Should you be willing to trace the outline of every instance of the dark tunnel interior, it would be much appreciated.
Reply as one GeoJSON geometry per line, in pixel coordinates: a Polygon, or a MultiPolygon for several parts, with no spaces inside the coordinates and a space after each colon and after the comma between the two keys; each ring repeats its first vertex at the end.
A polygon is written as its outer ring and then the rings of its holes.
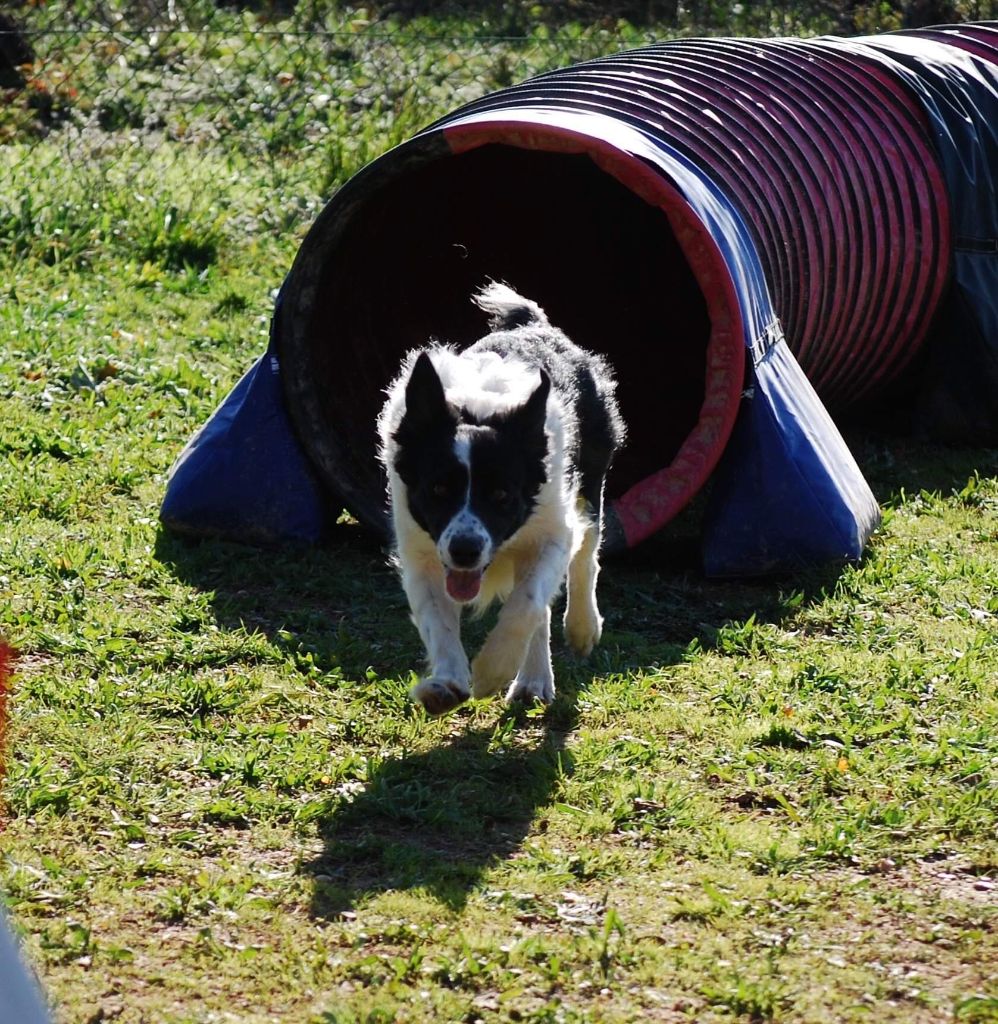
{"type": "Polygon", "coordinates": [[[491,143],[458,155],[448,155],[406,170],[353,207],[338,243],[326,252],[307,339],[311,371],[327,421],[352,464],[340,468],[380,493],[382,485],[375,458],[375,422],[387,386],[397,373],[403,354],[434,339],[465,345],[488,331],[484,315],[470,302],[470,295],[489,278],[503,281],[542,305],[551,320],[579,345],[604,353],[616,368],[622,412],[628,425],[628,442],[611,471],[608,489],[611,498],[668,464],[696,424],[705,393],[706,351],[711,327],[703,295],[681,251],[664,212],[641,199],[583,155],[551,153],[491,143]]]}

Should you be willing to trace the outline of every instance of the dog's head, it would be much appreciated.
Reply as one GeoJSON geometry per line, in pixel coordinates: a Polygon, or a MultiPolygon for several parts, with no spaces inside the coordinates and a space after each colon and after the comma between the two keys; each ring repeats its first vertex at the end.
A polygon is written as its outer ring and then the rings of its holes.
{"type": "Polygon", "coordinates": [[[502,544],[527,522],[547,475],[548,442],[545,425],[550,379],[540,370],[540,383],[522,404],[484,415],[478,410],[475,415],[450,403],[429,354],[423,352],[415,362],[405,388],[405,412],[393,437],[396,445],[394,467],[406,487],[409,510],[416,523],[434,539],[445,573],[448,593],[456,602],[470,602],[478,595],[483,573],[502,544]]]}

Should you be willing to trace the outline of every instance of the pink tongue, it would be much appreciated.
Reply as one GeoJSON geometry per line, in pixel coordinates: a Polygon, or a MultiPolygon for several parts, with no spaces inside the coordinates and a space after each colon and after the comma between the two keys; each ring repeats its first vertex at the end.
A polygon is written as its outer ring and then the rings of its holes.
{"type": "Polygon", "coordinates": [[[448,569],[446,573],[446,588],[450,597],[457,602],[467,602],[472,600],[478,595],[481,585],[482,571],[464,571],[448,569]]]}

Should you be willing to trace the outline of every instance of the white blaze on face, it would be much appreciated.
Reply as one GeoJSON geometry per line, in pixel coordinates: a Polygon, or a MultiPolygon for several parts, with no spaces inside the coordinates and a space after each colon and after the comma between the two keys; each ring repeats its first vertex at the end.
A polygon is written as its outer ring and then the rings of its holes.
{"type": "Polygon", "coordinates": [[[454,446],[454,454],[467,471],[467,483],[463,505],[455,514],[440,536],[437,547],[439,556],[445,571],[446,589],[452,599],[460,603],[472,601],[479,593],[483,574],[494,556],[494,544],[488,529],[471,508],[471,449],[475,426],[463,425],[458,428],[454,446]],[[455,565],[455,554],[462,546],[475,557],[469,558],[466,553],[467,564],[455,565]]]}

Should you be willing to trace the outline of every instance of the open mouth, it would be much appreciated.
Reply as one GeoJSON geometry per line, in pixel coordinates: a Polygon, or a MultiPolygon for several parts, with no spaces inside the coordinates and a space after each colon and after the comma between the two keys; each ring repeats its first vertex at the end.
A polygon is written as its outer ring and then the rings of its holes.
{"type": "Polygon", "coordinates": [[[480,591],[483,574],[483,570],[460,570],[447,568],[445,582],[447,593],[455,602],[464,603],[474,600],[480,591]]]}

